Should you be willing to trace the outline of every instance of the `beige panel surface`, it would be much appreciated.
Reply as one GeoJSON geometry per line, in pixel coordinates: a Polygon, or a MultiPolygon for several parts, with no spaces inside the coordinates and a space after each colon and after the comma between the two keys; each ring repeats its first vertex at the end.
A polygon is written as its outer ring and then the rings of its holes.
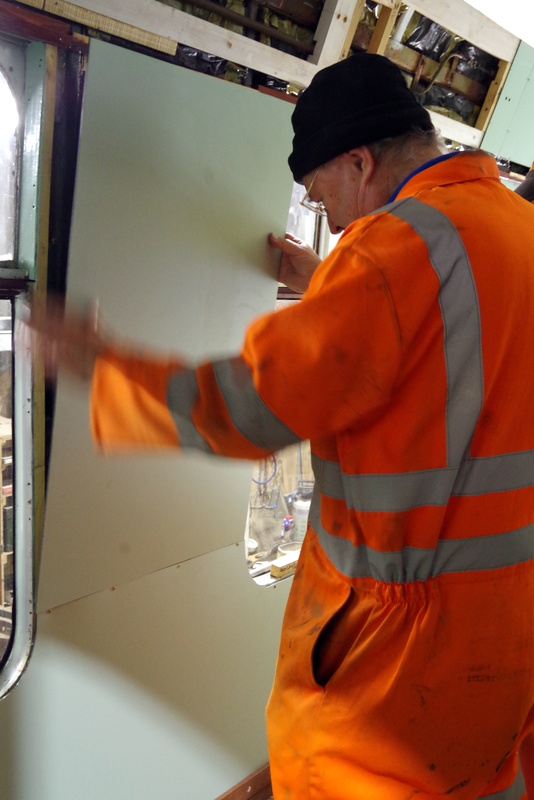
{"type": "Polygon", "coordinates": [[[0,704],[0,799],[12,800],[211,800],[267,761],[264,712],[274,669],[281,615],[287,597],[288,581],[272,589],[258,588],[242,569],[244,544],[227,547],[183,564],[131,581],[112,591],[102,591],[40,616],[37,642],[28,671],[20,686],[0,704]]]}
{"type": "MultiPolygon", "coordinates": [[[[246,324],[262,311],[274,308],[276,260],[265,243],[268,230],[283,232],[292,186],[286,160],[291,141],[290,124],[291,104],[230,83],[155,60],[93,40],[89,57],[70,253],[68,294],[70,302],[84,302],[98,296],[103,319],[118,333],[160,349],[182,353],[193,359],[235,351],[239,347],[246,324]]],[[[38,601],[40,609],[50,608],[242,539],[244,529],[251,469],[249,464],[238,464],[194,454],[105,459],[94,453],[88,433],[86,392],[61,380],[59,386],[47,502],[43,556],[38,601]]]]}

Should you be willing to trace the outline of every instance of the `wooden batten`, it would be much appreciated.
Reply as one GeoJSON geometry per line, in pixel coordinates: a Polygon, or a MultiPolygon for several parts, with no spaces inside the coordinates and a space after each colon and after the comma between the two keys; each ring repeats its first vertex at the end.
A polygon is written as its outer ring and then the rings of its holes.
{"type": "Polygon", "coordinates": [[[219,796],[216,800],[268,800],[272,795],[269,764],[265,764],[231,789],[219,796]]]}
{"type": "Polygon", "coordinates": [[[168,37],[148,32],[141,28],[119,21],[112,17],[95,12],[79,5],[62,0],[44,0],[44,10],[50,13],[117,37],[125,39],[155,50],[173,55],[176,53],[177,43],[168,37]]]}
{"type": "Polygon", "coordinates": [[[31,8],[24,7],[19,4],[15,5],[5,0],[0,0],[0,30],[4,33],[10,34],[25,39],[33,39],[65,49],[71,49],[83,51],[87,49],[87,38],[72,34],[69,23],[61,19],[57,19],[31,9],[36,8],[42,9],[43,0],[39,4],[33,1],[24,5],[31,5],[31,8]]]}
{"type": "Polygon", "coordinates": [[[389,40],[402,5],[400,0],[395,0],[391,7],[382,5],[375,29],[372,35],[367,52],[384,55],[388,45],[389,40]]]}
{"type": "Polygon", "coordinates": [[[325,0],[324,6],[315,35],[317,44],[313,55],[309,60],[321,68],[343,59],[348,55],[366,0],[325,0]]]}
{"type": "Polygon", "coordinates": [[[489,88],[475,127],[485,133],[505,82],[511,67],[511,62],[501,60],[499,66],[497,74],[489,88]]]}

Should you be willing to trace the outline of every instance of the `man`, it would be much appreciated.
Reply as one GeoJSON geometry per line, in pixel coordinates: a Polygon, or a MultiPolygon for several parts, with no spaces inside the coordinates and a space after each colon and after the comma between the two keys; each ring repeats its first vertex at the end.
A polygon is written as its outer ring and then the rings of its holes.
{"type": "Polygon", "coordinates": [[[83,319],[33,316],[39,347],[52,369],[63,365],[82,377],[92,374],[92,425],[95,439],[104,452],[144,447],[195,447],[223,456],[255,459],[301,439],[310,439],[316,483],[309,524],[285,614],[277,671],[267,717],[273,787],[275,800],[400,800],[436,798],[514,800],[527,797],[517,755],[521,749],[527,783],[534,721],[534,447],[534,349],[526,338],[534,308],[534,210],[500,183],[494,159],[480,152],[445,153],[427,113],[410,93],[398,68],[381,56],[357,55],[319,72],[297,103],[293,118],[295,137],[289,162],[295,179],[305,185],[307,204],[326,214],[331,232],[345,231],[332,253],[320,264],[294,240],[270,239],[282,252],[281,277],[306,292],[296,307],[262,317],[249,328],[240,355],[191,368],[181,361],[157,363],[108,342],[83,319]]]}

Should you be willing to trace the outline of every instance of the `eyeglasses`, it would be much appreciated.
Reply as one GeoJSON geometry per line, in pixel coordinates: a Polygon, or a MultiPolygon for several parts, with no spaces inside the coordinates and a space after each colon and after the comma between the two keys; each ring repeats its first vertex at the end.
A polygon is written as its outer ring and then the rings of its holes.
{"type": "Polygon", "coordinates": [[[302,206],[321,216],[326,216],[327,212],[325,207],[322,201],[316,202],[311,199],[310,194],[314,184],[316,178],[320,169],[320,166],[313,176],[308,188],[300,202],[302,206]]]}

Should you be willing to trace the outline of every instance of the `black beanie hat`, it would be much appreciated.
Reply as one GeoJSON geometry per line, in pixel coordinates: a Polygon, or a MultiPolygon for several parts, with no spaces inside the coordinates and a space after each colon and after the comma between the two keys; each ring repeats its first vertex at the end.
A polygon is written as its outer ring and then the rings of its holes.
{"type": "Polygon", "coordinates": [[[310,84],[299,97],[292,118],[294,134],[293,151],[287,160],[296,182],[300,182],[303,176],[330,160],[353,148],[372,143],[384,138],[398,136],[414,128],[431,131],[434,127],[429,114],[421,105],[408,87],[400,70],[386,57],[362,52],[317,72],[310,84]]]}

